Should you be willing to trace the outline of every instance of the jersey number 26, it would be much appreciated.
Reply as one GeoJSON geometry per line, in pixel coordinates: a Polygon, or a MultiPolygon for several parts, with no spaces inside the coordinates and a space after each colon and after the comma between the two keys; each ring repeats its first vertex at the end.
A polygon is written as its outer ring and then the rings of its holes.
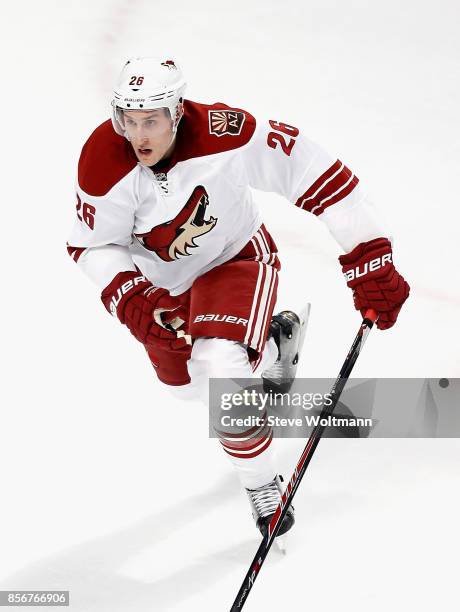
{"type": "Polygon", "coordinates": [[[274,131],[269,132],[267,139],[268,146],[274,149],[280,144],[283,151],[289,157],[296,142],[295,140],[299,133],[299,129],[293,126],[280,122],[269,120],[269,124],[274,131]]]}
{"type": "Polygon", "coordinates": [[[86,203],[82,203],[80,198],[77,193],[77,202],[76,206],[77,214],[78,219],[83,222],[92,230],[94,229],[95,216],[96,210],[94,206],[90,204],[86,203]]]}

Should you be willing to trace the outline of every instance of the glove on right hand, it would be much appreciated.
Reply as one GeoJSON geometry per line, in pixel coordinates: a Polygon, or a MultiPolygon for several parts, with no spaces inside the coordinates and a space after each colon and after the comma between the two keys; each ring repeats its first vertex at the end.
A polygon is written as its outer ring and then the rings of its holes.
{"type": "Polygon", "coordinates": [[[393,326],[397,319],[400,309],[408,297],[410,289],[408,284],[395,268],[392,259],[392,250],[390,241],[386,238],[383,237],[359,244],[349,253],[339,257],[347,284],[353,291],[353,295],[355,307],[363,316],[370,307],[378,313],[377,328],[382,329],[387,329],[393,326]]]}

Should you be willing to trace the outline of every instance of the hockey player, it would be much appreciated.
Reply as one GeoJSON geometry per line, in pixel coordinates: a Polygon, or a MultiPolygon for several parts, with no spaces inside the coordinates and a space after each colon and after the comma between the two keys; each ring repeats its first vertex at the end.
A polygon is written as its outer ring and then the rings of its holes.
{"type": "MultiPolygon", "coordinates": [[[[297,127],[275,120],[256,120],[249,112],[222,104],[200,104],[184,99],[186,83],[180,69],[173,60],[144,57],[128,60],[121,73],[112,99],[112,118],[96,128],[83,147],[78,167],[77,218],[68,243],[68,252],[86,274],[100,286],[103,305],[144,345],[159,380],[170,388],[177,397],[207,400],[209,378],[246,378],[263,373],[267,383],[275,376],[294,376],[301,340],[301,321],[290,311],[273,316],[280,267],[276,245],[262,221],[249,188],[276,192],[300,208],[321,218],[346,254],[339,258],[357,310],[375,309],[379,316],[377,325],[381,330],[393,326],[410,289],[392,263],[392,247],[352,171],[310,140],[297,127]]],[[[272,432],[265,424],[236,440],[221,431],[221,442],[248,493],[257,525],[263,533],[279,501],[281,488],[272,454],[272,432]]],[[[279,534],[292,527],[294,516],[290,508],[279,534]]]]}

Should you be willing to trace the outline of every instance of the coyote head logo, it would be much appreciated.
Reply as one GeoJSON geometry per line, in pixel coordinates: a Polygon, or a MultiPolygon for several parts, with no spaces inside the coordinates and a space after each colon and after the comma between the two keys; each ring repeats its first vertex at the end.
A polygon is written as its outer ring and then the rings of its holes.
{"type": "Polygon", "coordinates": [[[189,250],[199,247],[195,240],[212,230],[217,222],[217,218],[211,217],[205,220],[206,209],[209,204],[208,194],[203,186],[197,186],[183,208],[173,220],[154,227],[149,232],[136,235],[144,247],[154,252],[164,261],[168,262],[176,260],[181,256],[188,256],[192,254],[189,250]]]}

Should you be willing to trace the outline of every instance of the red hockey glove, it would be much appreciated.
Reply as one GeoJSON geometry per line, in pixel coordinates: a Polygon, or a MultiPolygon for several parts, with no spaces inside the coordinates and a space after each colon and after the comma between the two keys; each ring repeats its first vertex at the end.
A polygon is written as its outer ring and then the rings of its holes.
{"type": "Polygon", "coordinates": [[[170,296],[167,290],[153,286],[142,274],[132,271],[125,271],[118,274],[104,290],[100,296],[105,307],[113,316],[117,316],[121,323],[125,324],[138,341],[146,345],[160,346],[166,349],[180,350],[191,344],[190,336],[186,336],[185,323],[186,316],[184,308],[177,298],[170,296]]]}
{"type": "Polygon", "coordinates": [[[347,284],[353,291],[353,296],[356,309],[364,316],[367,309],[372,308],[379,314],[377,324],[378,329],[387,329],[393,326],[397,319],[398,314],[403,304],[409,295],[410,288],[408,284],[396,270],[392,261],[392,250],[390,241],[386,238],[379,238],[359,244],[349,253],[339,257],[347,284]]]}

